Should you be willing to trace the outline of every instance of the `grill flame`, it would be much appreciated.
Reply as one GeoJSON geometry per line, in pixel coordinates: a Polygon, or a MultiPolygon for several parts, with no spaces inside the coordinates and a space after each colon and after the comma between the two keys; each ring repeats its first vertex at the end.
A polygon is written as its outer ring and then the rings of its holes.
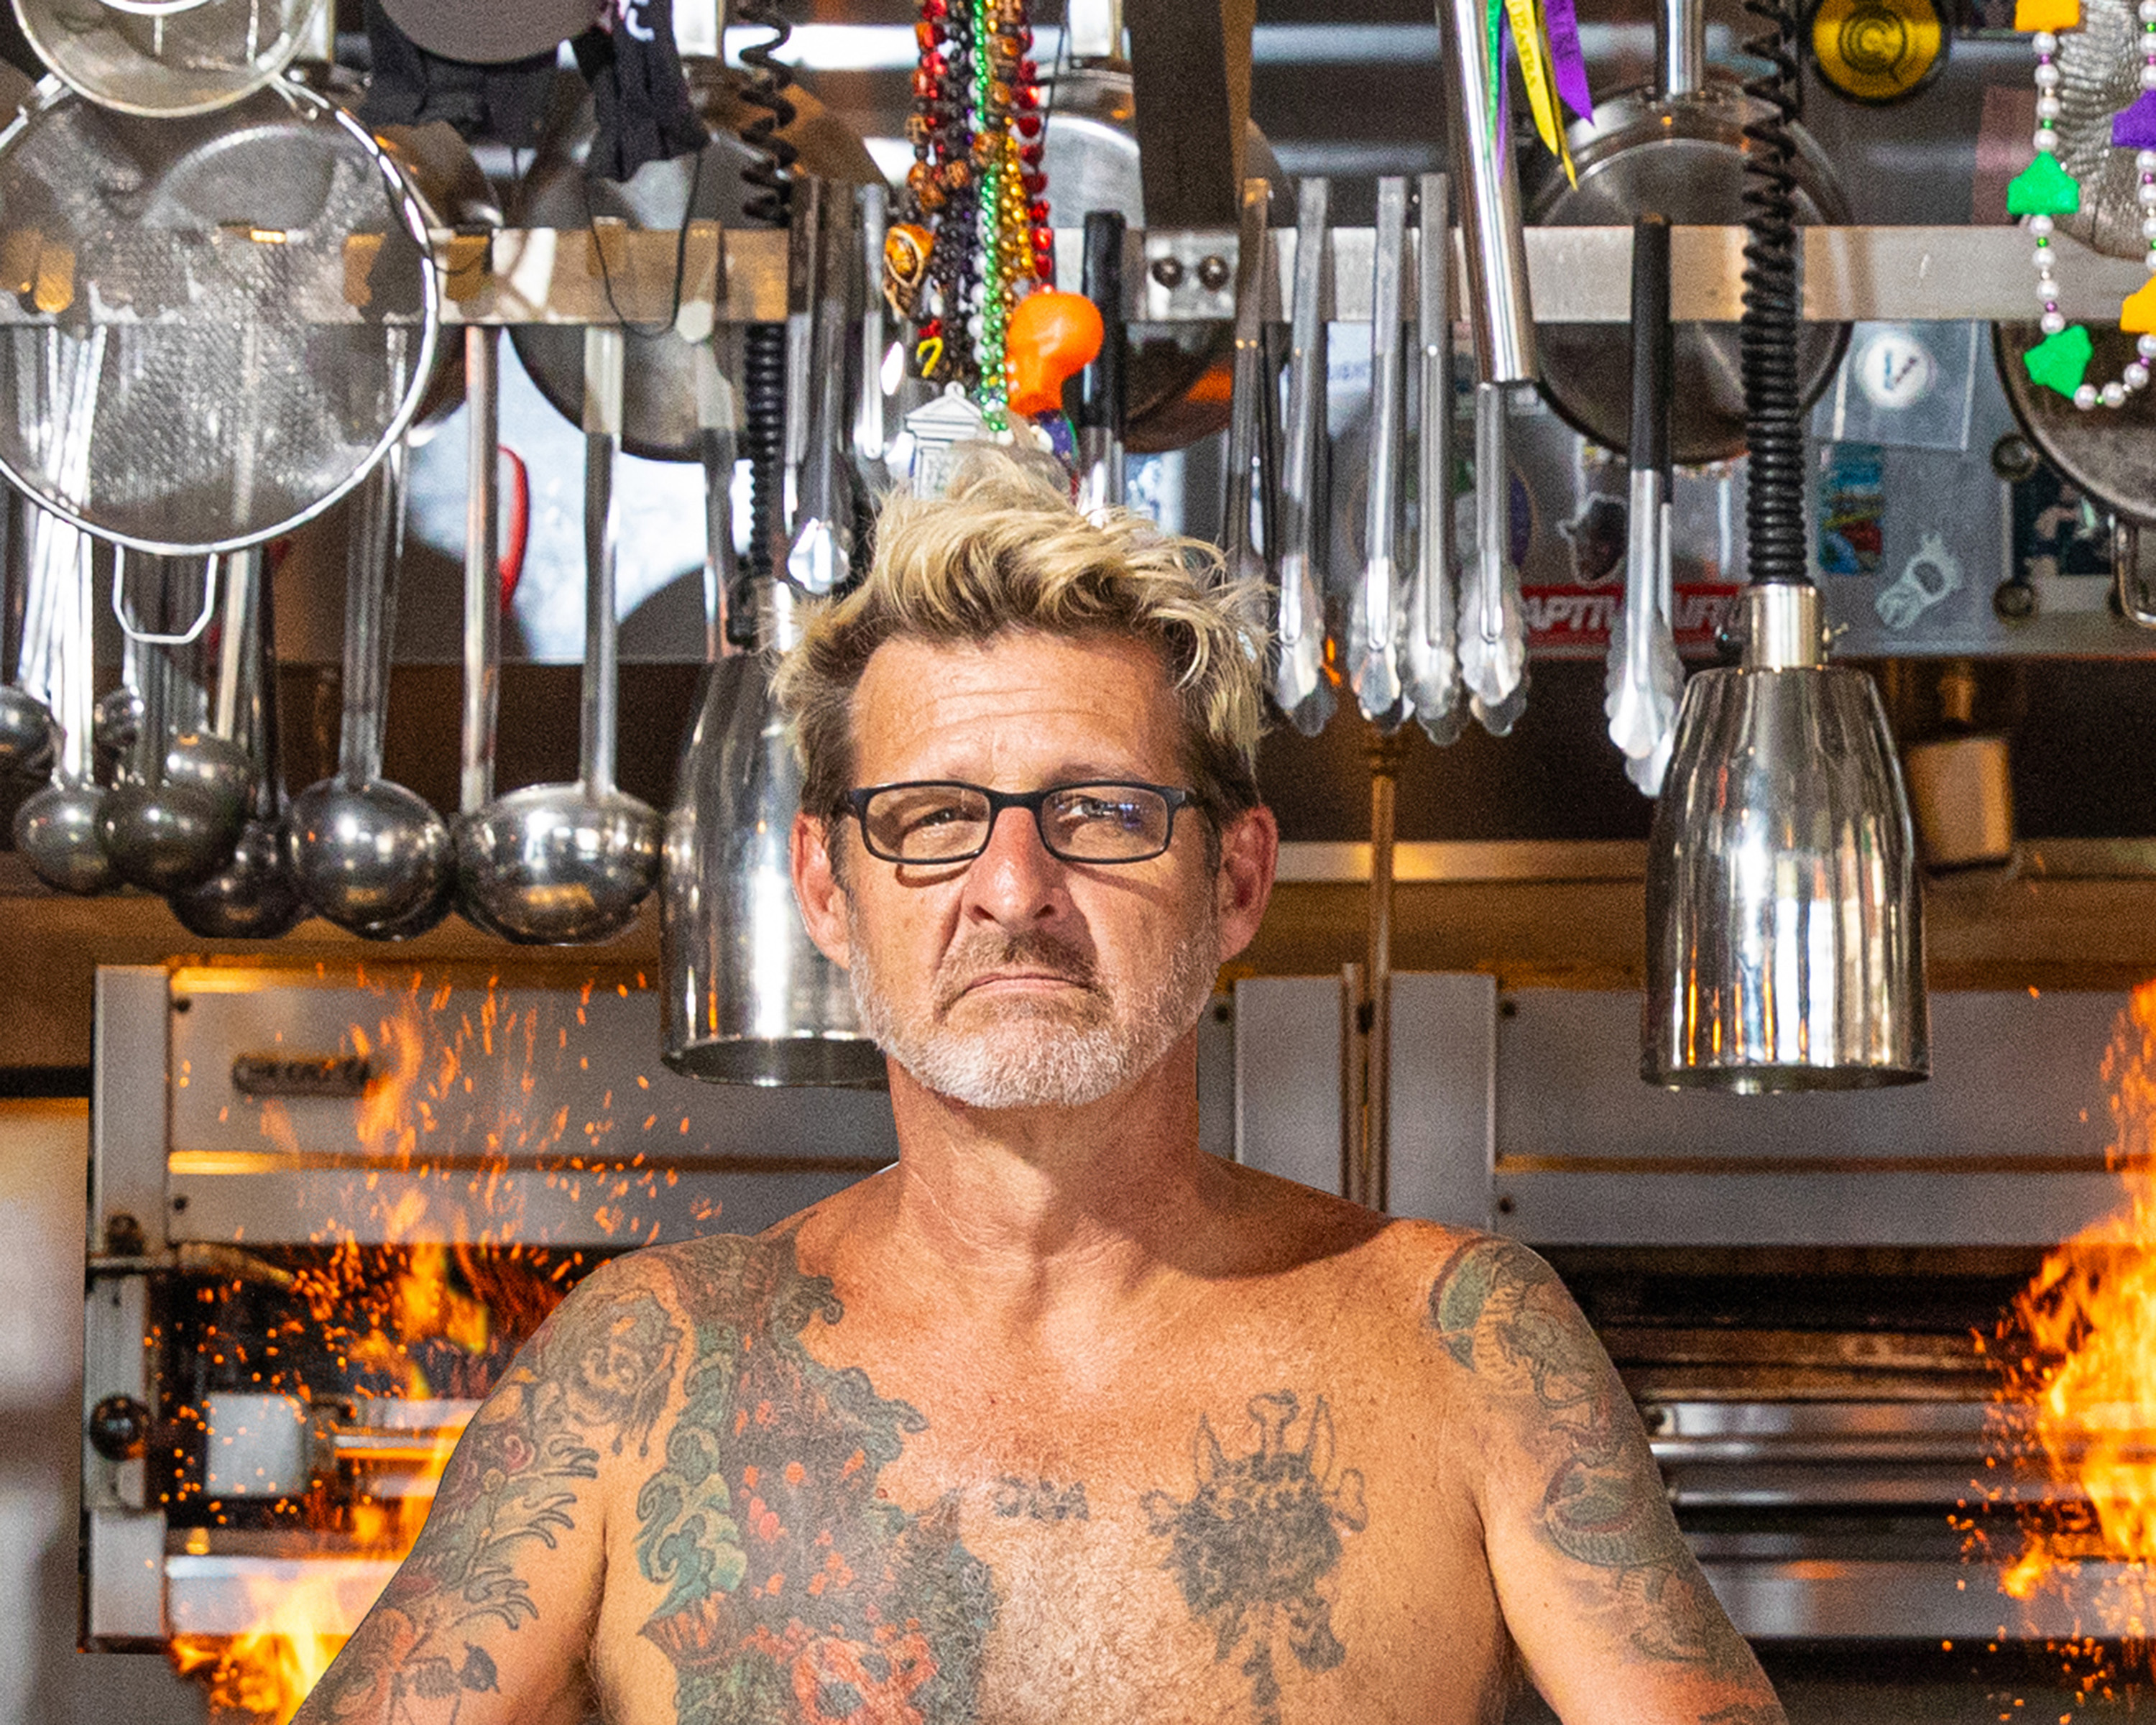
{"type": "MultiPolygon", "coordinates": [[[[2156,1629],[2156,982],[2138,987],[2119,1018],[2104,1063],[2115,1133],[2107,1157],[2125,1187],[2124,1206],[2055,1249],[2010,1309],[1989,1346],[2003,1375],[1999,1430],[2008,1476],[2040,1486],[2018,1494],[2019,1550],[2003,1572],[2001,1590],[2025,1602],[2047,1589],[2068,1590],[2094,1609],[2078,1640],[2061,1649],[2081,1670],[2083,1694],[2112,1693],[2114,1675],[2102,1644],[2123,1643],[2130,1666],[2146,1670],[2156,1629]]],[[[1998,1502],[2007,1489],[1995,1486],[1987,1496],[1998,1502]]]]}

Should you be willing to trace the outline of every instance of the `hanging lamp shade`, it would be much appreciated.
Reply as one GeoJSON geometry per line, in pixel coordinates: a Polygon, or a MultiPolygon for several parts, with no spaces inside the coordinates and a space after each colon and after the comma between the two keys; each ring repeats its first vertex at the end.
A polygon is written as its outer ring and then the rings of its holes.
{"type": "Polygon", "coordinates": [[[1873,680],[1863,671],[1826,665],[1820,594],[1807,583],[1761,583],[1743,593],[1745,653],[1738,668],[1702,672],[1687,684],[1669,770],[1650,839],[1647,882],[1648,980],[1641,1071],[1654,1084],[1740,1092],[1865,1088],[1915,1081],[1929,1076],[1928,1024],[1914,834],[1900,769],[1873,680]]]}
{"type": "MultiPolygon", "coordinates": [[[[810,942],[793,893],[788,840],[802,788],[799,764],[771,687],[778,654],[770,646],[719,659],[708,666],[704,700],[681,757],[676,804],[668,818],[662,869],[661,913],[664,1059],[673,1070],[710,1081],[760,1086],[880,1087],[888,1083],[884,1056],[860,1026],[847,976],[810,942]]],[[[783,614],[792,593],[767,587],[762,640],[773,642],[773,599],[783,614]]]]}

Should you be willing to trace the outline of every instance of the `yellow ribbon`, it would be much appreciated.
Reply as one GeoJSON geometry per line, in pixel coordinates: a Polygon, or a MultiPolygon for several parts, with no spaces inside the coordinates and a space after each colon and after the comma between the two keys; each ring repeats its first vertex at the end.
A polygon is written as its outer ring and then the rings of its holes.
{"type": "Polygon", "coordinates": [[[1554,76],[1554,65],[1542,11],[1536,0],[1504,0],[1530,108],[1537,134],[1547,148],[1561,161],[1568,181],[1576,185],[1576,173],[1564,134],[1554,76]]]}

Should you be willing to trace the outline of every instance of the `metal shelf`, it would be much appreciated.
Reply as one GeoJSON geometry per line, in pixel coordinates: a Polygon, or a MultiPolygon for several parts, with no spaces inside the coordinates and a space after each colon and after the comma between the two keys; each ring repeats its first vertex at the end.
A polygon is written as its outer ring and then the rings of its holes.
{"type": "MultiPolygon", "coordinates": [[[[439,237],[449,274],[448,320],[454,322],[663,325],[674,313],[677,256],[682,262],[677,328],[694,340],[718,323],[778,321],[786,311],[786,237],[773,230],[726,231],[701,222],[690,226],[685,246],[674,231],[629,232],[608,239],[603,258],[588,230],[507,229],[494,235],[485,269],[472,241],[439,237]]],[[[2035,311],[2029,238],[2017,227],[1815,227],[1804,231],[1804,316],[1814,321],[2026,320],[2035,311]]],[[[1127,316],[1145,322],[1205,321],[1230,318],[1236,239],[1230,230],[1175,229],[1132,234],[1127,316]],[[1178,285],[1163,286],[1154,266],[1172,257],[1178,285]]],[[[1623,323],[1629,319],[1630,229],[1611,228],[1529,228],[1526,234],[1532,294],[1538,322],[1623,323]]],[[[1735,321],[1741,313],[1743,228],[1679,226],[1673,234],[1674,313],[1681,321],[1735,321]]],[[[2107,319],[2146,278],[2139,259],[2102,256],[2061,237],[2062,308],[2071,318],[2107,319]]],[[[1347,228],[1332,232],[1330,316],[1337,321],[1368,320],[1372,230],[1347,228]]],[[[1082,239],[1080,229],[1059,230],[1060,286],[1075,290],[1082,239]]],[[[1276,229],[1276,281],[1291,280],[1296,233],[1276,229]]]]}

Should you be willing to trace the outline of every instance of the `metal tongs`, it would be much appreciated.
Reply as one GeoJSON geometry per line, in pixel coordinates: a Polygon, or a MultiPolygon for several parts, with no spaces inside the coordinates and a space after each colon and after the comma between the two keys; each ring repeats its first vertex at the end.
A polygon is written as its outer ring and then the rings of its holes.
{"type": "Polygon", "coordinates": [[[1494,735],[1506,734],[1525,707],[1526,644],[1517,571],[1509,560],[1510,490],[1506,451],[1506,414],[1509,390],[1535,381],[1537,364],[1516,169],[1495,126],[1498,104],[1491,85],[1491,23],[1479,0],[1450,0],[1443,22],[1450,126],[1470,275],[1470,305],[1478,367],[1476,402],[1476,542],[1474,573],[1464,597],[1460,637],[1460,670],[1476,716],[1494,735]]]}
{"type": "Polygon", "coordinates": [[[1272,583],[1269,560],[1277,554],[1278,513],[1275,495],[1276,379],[1265,357],[1264,340],[1270,281],[1267,227],[1270,185],[1263,178],[1250,178],[1243,182],[1237,262],[1231,409],[1228,442],[1223,546],[1228,578],[1272,583]]]}
{"type": "Polygon", "coordinates": [[[1329,179],[1309,177],[1298,182],[1298,228],[1293,275],[1285,447],[1283,454],[1273,696],[1283,715],[1301,734],[1315,737],[1325,727],[1337,705],[1324,666],[1326,626],[1318,494],[1327,401],[1327,308],[1329,179]]]}
{"type": "Polygon", "coordinates": [[[1371,326],[1371,431],[1363,571],[1351,607],[1348,670],[1362,714],[1383,731],[1394,730],[1407,716],[1400,662],[1405,630],[1397,554],[1404,405],[1404,357],[1402,336],[1403,273],[1405,260],[1407,187],[1403,177],[1384,177],[1378,182],[1373,261],[1371,326]]]}
{"type": "Polygon", "coordinates": [[[1407,698],[1425,732],[1441,747],[1457,740],[1463,722],[1458,700],[1459,672],[1451,482],[1453,388],[1451,333],[1450,184],[1445,174],[1421,175],[1417,322],[1420,361],[1418,454],[1419,530],[1415,571],[1407,600],[1405,680],[1407,698]]]}
{"type": "Polygon", "coordinates": [[[1611,630],[1605,705],[1611,738],[1626,757],[1626,774],[1645,794],[1657,795],[1670,758],[1683,676],[1672,626],[1671,400],[1673,372],[1670,224],[1662,215],[1647,215],[1634,227],[1631,295],[1633,384],[1626,584],[1623,611],[1611,630]]]}
{"type": "Polygon", "coordinates": [[[849,454],[840,448],[842,435],[850,443],[846,354],[857,253],[850,221],[824,181],[803,177],[793,187],[790,234],[787,448],[789,499],[793,500],[793,536],[785,560],[786,573],[811,596],[825,597],[844,586],[850,577],[855,523],[849,454]]]}

